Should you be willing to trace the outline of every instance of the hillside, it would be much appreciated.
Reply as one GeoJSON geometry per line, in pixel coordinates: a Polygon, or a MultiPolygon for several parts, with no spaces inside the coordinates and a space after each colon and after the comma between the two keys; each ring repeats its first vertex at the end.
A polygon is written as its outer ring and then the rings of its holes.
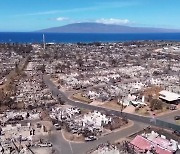
{"type": "Polygon", "coordinates": [[[69,24],[64,26],[49,28],[37,31],[39,32],[43,32],[60,33],[171,33],[180,32],[180,30],[170,29],[156,28],[138,27],[134,27],[118,25],[113,25],[97,23],[76,23],[72,24],[69,24]]]}

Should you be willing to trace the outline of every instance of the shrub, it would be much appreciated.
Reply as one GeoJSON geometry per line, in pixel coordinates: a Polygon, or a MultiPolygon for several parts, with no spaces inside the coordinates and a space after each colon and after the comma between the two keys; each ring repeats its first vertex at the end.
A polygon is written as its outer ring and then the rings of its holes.
{"type": "Polygon", "coordinates": [[[151,110],[159,110],[163,108],[163,102],[161,100],[157,99],[152,99],[150,103],[150,106],[151,110]]]}

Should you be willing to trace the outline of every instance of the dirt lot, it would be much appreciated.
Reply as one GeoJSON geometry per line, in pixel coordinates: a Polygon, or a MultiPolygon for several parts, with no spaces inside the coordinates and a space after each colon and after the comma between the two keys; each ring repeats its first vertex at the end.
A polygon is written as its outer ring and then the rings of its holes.
{"type": "Polygon", "coordinates": [[[163,108],[159,110],[157,110],[151,111],[149,107],[147,106],[142,108],[141,108],[137,110],[138,109],[135,109],[135,113],[140,115],[147,116],[152,116],[154,114],[157,116],[159,116],[163,114],[165,114],[171,112],[171,110],[167,109],[166,106],[163,106],[163,108]]]}
{"type": "Polygon", "coordinates": [[[155,97],[156,98],[160,97],[159,96],[159,92],[163,89],[162,88],[157,86],[153,86],[153,87],[148,88],[144,90],[143,94],[145,97],[150,95],[155,97]]]}
{"type": "Polygon", "coordinates": [[[93,101],[89,99],[88,98],[83,96],[81,93],[77,93],[72,96],[73,99],[81,101],[89,104],[90,103],[93,101]]]}
{"type": "Polygon", "coordinates": [[[150,116],[150,114],[148,110],[150,109],[148,107],[144,107],[137,110],[136,108],[135,111],[136,113],[144,116],[150,116]]]}
{"type": "Polygon", "coordinates": [[[123,118],[117,117],[113,117],[112,119],[113,123],[109,124],[108,123],[105,127],[105,129],[108,129],[113,130],[118,129],[128,124],[128,121],[126,120],[121,119],[123,118]]]}
{"type": "Polygon", "coordinates": [[[121,111],[122,109],[122,105],[118,104],[117,101],[113,100],[113,101],[106,102],[102,105],[100,105],[100,106],[107,108],[121,111]]]}

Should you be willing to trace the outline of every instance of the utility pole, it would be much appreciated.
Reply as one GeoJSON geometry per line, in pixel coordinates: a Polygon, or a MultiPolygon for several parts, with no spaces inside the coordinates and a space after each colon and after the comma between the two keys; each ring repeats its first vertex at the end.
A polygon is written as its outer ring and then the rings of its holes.
{"type": "Polygon", "coordinates": [[[45,51],[45,35],[43,33],[43,48],[45,51]]]}

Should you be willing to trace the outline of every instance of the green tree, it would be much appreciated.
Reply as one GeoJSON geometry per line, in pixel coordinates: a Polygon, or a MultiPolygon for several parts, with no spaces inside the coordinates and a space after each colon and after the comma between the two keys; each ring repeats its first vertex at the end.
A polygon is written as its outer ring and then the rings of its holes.
{"type": "Polygon", "coordinates": [[[150,103],[150,108],[153,110],[159,110],[163,108],[163,102],[161,100],[157,99],[152,99],[150,103]]]}

